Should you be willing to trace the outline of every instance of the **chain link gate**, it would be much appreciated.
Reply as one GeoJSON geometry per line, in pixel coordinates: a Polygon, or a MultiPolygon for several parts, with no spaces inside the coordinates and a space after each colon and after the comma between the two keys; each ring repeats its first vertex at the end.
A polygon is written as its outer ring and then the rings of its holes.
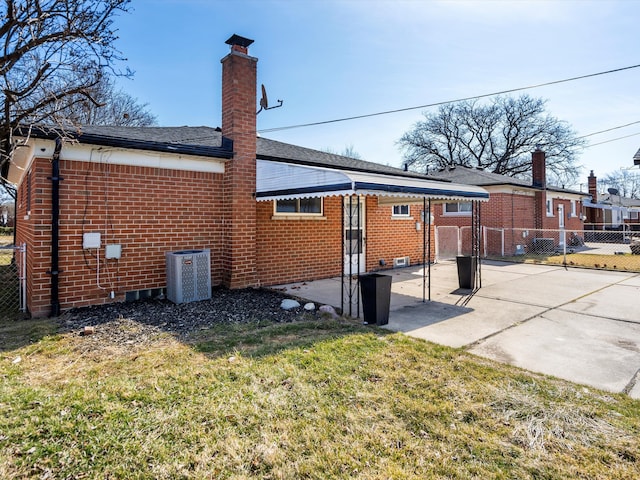
{"type": "Polygon", "coordinates": [[[26,243],[15,247],[10,247],[0,248],[0,318],[17,318],[20,312],[26,312],[26,243]]]}

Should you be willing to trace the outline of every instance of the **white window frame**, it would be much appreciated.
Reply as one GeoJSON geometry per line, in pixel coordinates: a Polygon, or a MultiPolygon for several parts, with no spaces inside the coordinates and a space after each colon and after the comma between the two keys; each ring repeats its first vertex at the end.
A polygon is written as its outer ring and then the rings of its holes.
{"type": "Polygon", "coordinates": [[[471,202],[445,202],[442,208],[443,216],[471,216],[473,207],[471,202]],[[456,205],[457,210],[455,212],[447,211],[447,205],[456,205]],[[460,205],[467,205],[471,206],[471,210],[460,210],[460,205]]]}
{"type": "Polygon", "coordinates": [[[571,217],[574,218],[578,216],[577,213],[577,205],[576,207],[577,202],[575,200],[571,200],[571,217]]]}
{"type": "Polygon", "coordinates": [[[411,218],[411,212],[410,205],[408,204],[401,204],[397,205],[393,205],[392,208],[392,218],[411,218]],[[407,213],[396,213],[396,208],[399,207],[397,208],[406,207],[407,213]]]}
{"type": "Polygon", "coordinates": [[[553,199],[546,199],[546,213],[547,217],[552,217],[554,216],[553,205],[553,199]]]}
{"type": "Polygon", "coordinates": [[[638,220],[639,218],[639,214],[638,210],[630,210],[628,211],[629,219],[632,220],[638,220]]]}
{"type": "Polygon", "coordinates": [[[296,212],[279,212],[277,206],[278,208],[278,200],[273,200],[273,207],[274,217],[322,217],[324,214],[324,199],[320,196],[320,212],[300,212],[300,198],[290,199],[285,200],[296,200],[296,212]]]}

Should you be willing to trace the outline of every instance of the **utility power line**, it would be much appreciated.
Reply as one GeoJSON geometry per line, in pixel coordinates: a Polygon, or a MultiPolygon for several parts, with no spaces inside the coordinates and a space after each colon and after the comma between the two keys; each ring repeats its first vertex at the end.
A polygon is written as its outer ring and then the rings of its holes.
{"type": "Polygon", "coordinates": [[[307,127],[347,121],[385,115],[426,108],[464,101],[483,98],[526,90],[584,79],[634,69],[640,67],[640,64],[625,67],[559,80],[510,89],[474,96],[422,105],[373,113],[347,117],[323,121],[292,125],[258,130],[259,133],[271,133],[290,129],[307,127]]]}
{"type": "Polygon", "coordinates": [[[635,136],[640,135],[640,131],[636,133],[632,134],[604,141],[592,144],[587,145],[585,148],[589,148],[590,147],[608,143],[624,139],[635,136]]]}
{"type": "MultiPolygon", "coordinates": [[[[637,121],[633,122],[618,126],[603,130],[595,132],[579,137],[577,138],[584,138],[611,131],[619,129],[640,123],[640,121],[637,121]]],[[[620,138],[624,138],[626,137],[622,137],[620,138]]]]}

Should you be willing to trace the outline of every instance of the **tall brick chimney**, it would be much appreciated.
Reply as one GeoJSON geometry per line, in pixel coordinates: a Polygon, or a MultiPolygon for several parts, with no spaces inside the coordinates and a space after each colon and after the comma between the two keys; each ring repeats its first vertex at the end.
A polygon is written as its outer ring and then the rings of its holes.
{"type": "Polygon", "coordinates": [[[546,159],[545,152],[536,147],[536,150],[532,154],[532,177],[533,181],[532,186],[538,188],[546,188],[546,159]]]}
{"type": "Polygon", "coordinates": [[[536,147],[536,149],[532,154],[532,186],[540,190],[535,192],[534,215],[534,225],[536,229],[541,229],[545,228],[546,218],[546,161],[545,152],[536,147]]]}
{"type": "Polygon", "coordinates": [[[594,174],[594,170],[591,170],[588,179],[588,192],[592,197],[592,203],[596,204],[598,199],[597,190],[597,178],[594,174]]]}
{"type": "Polygon", "coordinates": [[[221,60],[222,66],[222,135],[233,141],[233,159],[225,165],[224,184],[224,235],[222,249],[223,283],[230,288],[240,288],[256,286],[258,282],[256,270],[256,201],[254,197],[256,189],[256,122],[257,58],[248,55],[248,48],[254,41],[234,34],[226,42],[230,47],[230,53],[221,60]]]}

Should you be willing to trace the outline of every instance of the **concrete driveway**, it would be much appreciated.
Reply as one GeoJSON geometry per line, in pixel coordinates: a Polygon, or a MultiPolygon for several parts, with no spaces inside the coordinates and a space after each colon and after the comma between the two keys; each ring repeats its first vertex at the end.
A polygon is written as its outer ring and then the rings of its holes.
{"type": "MultiPolygon", "coordinates": [[[[481,269],[482,287],[471,296],[470,291],[459,289],[455,262],[443,262],[431,266],[431,302],[422,302],[422,267],[412,267],[382,272],[393,277],[390,319],[385,328],[448,346],[461,347],[475,354],[532,371],[550,375],[613,392],[624,392],[640,400],[640,282],[640,274],[537,265],[483,262],[481,269]]],[[[288,293],[314,301],[341,307],[341,282],[339,278],[282,286],[288,293]]]]}

